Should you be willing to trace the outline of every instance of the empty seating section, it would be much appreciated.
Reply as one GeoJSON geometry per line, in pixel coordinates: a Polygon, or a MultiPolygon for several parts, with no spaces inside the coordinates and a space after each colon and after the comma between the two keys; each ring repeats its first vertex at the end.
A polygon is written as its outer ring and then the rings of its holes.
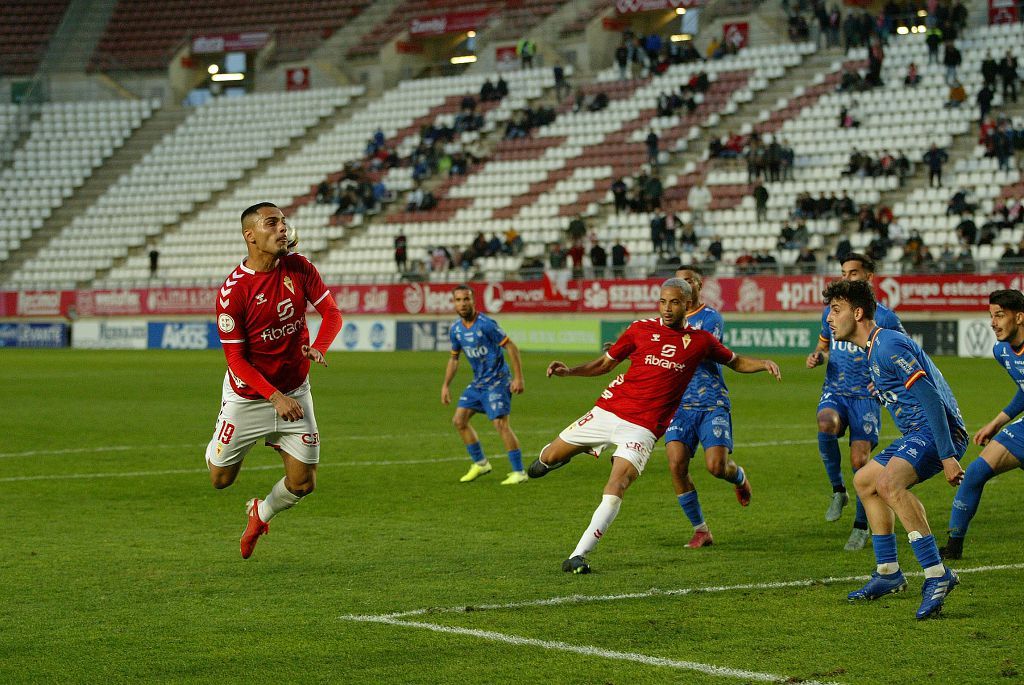
{"type": "MultiPolygon", "coordinates": [[[[262,94],[220,99],[199,108],[104,193],[89,209],[74,219],[36,258],[14,274],[13,282],[21,285],[47,282],[58,269],[64,281],[92,280],[98,270],[110,268],[114,260],[125,256],[132,247],[144,245],[148,238],[157,236],[168,226],[257,165],[350,100],[351,89],[323,89],[297,93],[262,94]]],[[[214,240],[218,235],[192,237],[199,240],[214,240]]]]}
{"type": "Polygon", "coordinates": [[[79,187],[151,114],[158,103],[154,101],[103,102],[47,104],[42,106],[31,124],[28,137],[20,148],[15,151],[12,164],[0,172],[0,196],[6,208],[0,220],[0,260],[16,249],[38,229],[57,207],[79,187]]]}
{"type": "Polygon", "coordinates": [[[164,69],[176,50],[191,34],[216,33],[234,33],[265,30],[273,33],[277,42],[275,59],[280,62],[303,59],[327,37],[365,9],[371,0],[332,0],[328,2],[311,2],[307,0],[166,0],[156,3],[149,0],[120,0],[91,59],[92,68],[102,70],[106,68],[164,69]]]}
{"type": "Polygon", "coordinates": [[[0,75],[29,75],[35,72],[46,51],[51,35],[59,24],[68,4],[68,0],[4,0],[0,5],[0,75]]]}

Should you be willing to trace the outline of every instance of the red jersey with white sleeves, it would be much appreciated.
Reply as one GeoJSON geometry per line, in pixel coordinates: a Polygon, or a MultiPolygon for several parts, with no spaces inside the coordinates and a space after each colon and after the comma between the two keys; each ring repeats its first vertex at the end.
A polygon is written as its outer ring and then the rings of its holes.
{"type": "Polygon", "coordinates": [[[728,364],[736,355],[723,345],[711,332],[692,328],[675,329],[665,326],[660,318],[634,321],[606,353],[610,358],[621,361],[629,357],[630,367],[624,374],[620,374],[606,387],[595,405],[611,412],[620,418],[644,427],[660,438],[667,429],[688,384],[703,360],[711,360],[720,364],[728,364]]]}
{"type": "MultiPolygon", "coordinates": [[[[218,292],[216,308],[220,340],[227,356],[231,359],[229,346],[241,346],[242,357],[276,389],[286,393],[300,387],[308,376],[310,361],[302,354],[302,346],[310,344],[305,315],[308,301],[315,306],[330,296],[316,268],[302,254],[290,253],[279,259],[276,268],[268,272],[257,272],[241,264],[232,272],[218,292]]],[[[264,399],[263,394],[241,380],[231,368],[229,360],[228,378],[235,393],[246,399],[264,399]]]]}

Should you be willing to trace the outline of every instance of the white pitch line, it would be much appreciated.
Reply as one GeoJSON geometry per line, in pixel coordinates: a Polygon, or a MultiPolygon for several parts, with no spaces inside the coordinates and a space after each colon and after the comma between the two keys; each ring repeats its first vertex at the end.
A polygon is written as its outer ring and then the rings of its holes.
{"type": "MultiPolygon", "coordinates": [[[[404,621],[382,616],[372,617],[345,617],[349,620],[378,623],[403,627],[426,629],[434,632],[468,636],[512,645],[538,647],[543,649],[567,652],[615,660],[632,662],[650,666],[664,667],[741,680],[764,682],[795,682],[792,678],[775,674],[737,669],[696,662],[671,659],[630,652],[621,652],[593,646],[571,644],[559,641],[550,641],[476,629],[448,626],[422,622],[404,621]]],[[[807,685],[837,685],[805,680],[799,680],[807,685]]]]}
{"type": "MultiPolygon", "coordinates": [[[[66,480],[108,478],[139,477],[187,474],[204,474],[209,472],[206,468],[190,468],[186,469],[173,469],[146,471],[92,473],[46,474],[31,476],[0,477],[0,482],[18,482],[48,480],[66,480]]],[[[392,460],[320,463],[318,467],[332,467],[343,466],[350,467],[415,465],[465,461],[466,457],[447,457],[445,458],[409,460],[392,460]]],[[[280,464],[247,466],[243,468],[247,471],[258,471],[278,469],[282,468],[280,464]]]]}
{"type": "MultiPolygon", "coordinates": [[[[398,620],[405,617],[439,613],[460,613],[493,610],[502,610],[570,604],[576,604],[674,596],[703,593],[707,594],[747,590],[769,590],[834,584],[867,580],[867,575],[851,576],[740,584],[724,586],[703,586],[686,588],[666,589],[653,588],[642,592],[607,595],[572,595],[500,604],[466,605],[447,607],[424,608],[378,615],[358,616],[342,616],[347,620],[370,620],[376,618],[384,618],[398,620]]],[[[1024,563],[1009,564],[962,568],[956,568],[957,573],[979,573],[1008,570],[1024,570],[1024,563]]],[[[923,572],[903,572],[907,577],[923,577],[923,572]]]]}

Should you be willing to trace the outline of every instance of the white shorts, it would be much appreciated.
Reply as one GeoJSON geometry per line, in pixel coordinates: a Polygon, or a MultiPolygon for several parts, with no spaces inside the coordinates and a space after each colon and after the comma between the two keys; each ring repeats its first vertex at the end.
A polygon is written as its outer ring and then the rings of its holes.
{"type": "Polygon", "coordinates": [[[265,399],[253,400],[243,398],[233,391],[225,375],[221,408],[212,438],[206,449],[206,460],[216,467],[226,467],[240,462],[258,440],[264,439],[267,445],[283,451],[304,463],[315,464],[319,462],[319,437],[308,380],[295,390],[286,394],[301,405],[304,417],[297,421],[286,421],[278,416],[271,402],[265,399]]]}
{"type": "Polygon", "coordinates": [[[624,420],[612,413],[599,407],[595,407],[572,423],[559,434],[559,438],[568,444],[592,447],[599,453],[610,444],[616,445],[616,449],[612,456],[625,458],[642,474],[657,438],[649,429],[624,420]]]}

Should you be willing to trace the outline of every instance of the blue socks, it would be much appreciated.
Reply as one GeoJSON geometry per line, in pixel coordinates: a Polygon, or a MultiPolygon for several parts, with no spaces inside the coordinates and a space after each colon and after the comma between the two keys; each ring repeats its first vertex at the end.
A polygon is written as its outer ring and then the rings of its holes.
{"type": "Polygon", "coordinates": [[[696,489],[678,496],[678,501],[683,510],[690,522],[695,527],[705,522],[698,498],[696,489]]]}
{"type": "Polygon", "coordinates": [[[949,527],[950,537],[961,538],[965,537],[970,523],[977,511],[985,484],[996,474],[984,459],[977,458],[966,469],[965,476],[958,489],[952,504],[949,527]]]}
{"type": "MultiPolygon", "coordinates": [[[[877,564],[898,563],[896,543],[896,537],[894,533],[884,535],[872,535],[872,543],[877,564]]],[[[933,543],[934,547],[934,538],[933,543]]]]}
{"type": "Polygon", "coordinates": [[[915,555],[921,567],[925,569],[942,564],[938,548],[935,539],[933,535],[927,535],[911,542],[911,546],[915,555]]]}
{"type": "Polygon", "coordinates": [[[836,491],[845,491],[841,465],[841,455],[839,446],[838,437],[829,433],[819,432],[818,437],[819,452],[821,456],[827,475],[831,484],[836,491]]]}
{"type": "Polygon", "coordinates": [[[734,479],[728,481],[736,485],[740,485],[744,482],[745,474],[744,469],[737,464],[737,470],[734,479]]]}
{"type": "Polygon", "coordinates": [[[516,449],[508,452],[508,457],[513,471],[523,471],[522,455],[520,449],[516,449]]]}
{"type": "Polygon", "coordinates": [[[466,449],[473,462],[478,464],[487,461],[479,441],[465,446],[466,449]]]}

